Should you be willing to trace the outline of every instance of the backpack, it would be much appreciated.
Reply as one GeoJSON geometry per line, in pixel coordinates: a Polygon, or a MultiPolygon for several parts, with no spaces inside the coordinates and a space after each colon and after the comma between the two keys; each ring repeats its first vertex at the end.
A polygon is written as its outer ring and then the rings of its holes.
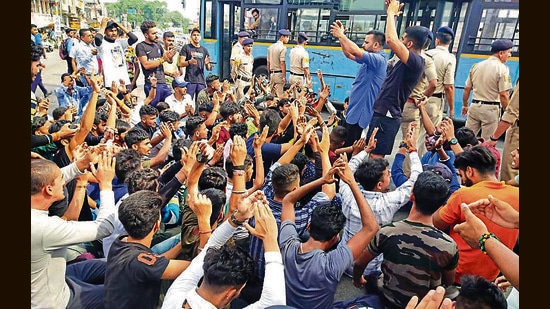
{"type": "Polygon", "coordinates": [[[63,60],[66,60],[69,54],[68,52],[67,45],[67,40],[69,39],[64,39],[59,45],[59,50],[58,50],[60,58],[63,60]]]}

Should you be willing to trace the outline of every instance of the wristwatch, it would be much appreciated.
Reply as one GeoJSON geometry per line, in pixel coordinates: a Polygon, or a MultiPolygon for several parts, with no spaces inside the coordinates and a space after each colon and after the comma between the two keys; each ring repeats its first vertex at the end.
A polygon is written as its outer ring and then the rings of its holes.
{"type": "Polygon", "coordinates": [[[449,140],[449,142],[451,145],[455,145],[458,144],[458,140],[454,137],[453,138],[449,140]]]}

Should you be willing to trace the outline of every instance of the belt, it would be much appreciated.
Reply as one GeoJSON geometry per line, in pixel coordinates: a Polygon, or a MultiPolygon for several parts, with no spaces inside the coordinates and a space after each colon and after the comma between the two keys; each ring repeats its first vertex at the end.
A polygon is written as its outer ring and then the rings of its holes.
{"type": "Polygon", "coordinates": [[[274,70],[270,71],[271,74],[280,73],[282,73],[282,70],[280,70],[272,71],[274,70]]]}
{"type": "Polygon", "coordinates": [[[473,99],[472,102],[474,103],[478,103],[492,105],[500,105],[500,102],[489,101],[485,101],[473,99]]]}
{"type": "Polygon", "coordinates": [[[304,77],[305,75],[306,74],[301,74],[290,72],[291,75],[301,76],[304,77]]]}
{"type": "Polygon", "coordinates": [[[443,98],[444,94],[442,93],[436,93],[432,94],[432,97],[443,98]]]}
{"type": "Polygon", "coordinates": [[[249,78],[242,76],[238,75],[237,78],[238,79],[240,79],[246,82],[250,82],[251,80],[251,78],[249,78]]]}

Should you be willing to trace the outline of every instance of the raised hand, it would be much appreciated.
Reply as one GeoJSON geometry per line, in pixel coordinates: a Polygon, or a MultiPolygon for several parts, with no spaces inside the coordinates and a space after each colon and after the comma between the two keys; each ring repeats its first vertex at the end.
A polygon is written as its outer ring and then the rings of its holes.
{"type": "Polygon", "coordinates": [[[413,296],[408,303],[405,309],[450,309],[453,307],[452,302],[449,298],[444,298],[445,293],[445,289],[439,285],[435,290],[430,290],[421,301],[422,302],[418,303],[418,296],[413,296]]]}
{"type": "Polygon", "coordinates": [[[366,140],[365,138],[361,138],[355,141],[354,142],[352,146],[353,151],[352,152],[352,156],[356,155],[357,154],[366,147],[366,140]]]}
{"type": "Polygon", "coordinates": [[[507,228],[519,228],[519,212],[514,209],[510,204],[502,200],[495,198],[489,194],[487,199],[481,199],[469,204],[468,203],[468,208],[475,214],[479,214],[483,215],[488,219],[501,226],[507,228]]]}
{"type": "Polygon", "coordinates": [[[461,203],[461,208],[462,212],[465,217],[466,221],[462,223],[455,225],[453,229],[473,248],[476,249],[480,247],[479,240],[480,236],[488,232],[487,228],[484,222],[472,213],[469,207],[465,203],[461,203]]]}
{"type": "Polygon", "coordinates": [[[113,179],[115,175],[115,171],[116,159],[110,152],[105,151],[99,155],[98,164],[97,170],[94,165],[90,163],[90,168],[93,176],[99,181],[100,187],[104,185],[111,185],[113,179]]]}
{"type": "Polygon", "coordinates": [[[188,194],[188,204],[191,210],[196,214],[198,218],[210,218],[212,211],[212,204],[210,199],[205,195],[198,193],[195,190],[194,194],[188,194]]]}
{"type": "Polygon", "coordinates": [[[263,199],[261,199],[254,202],[254,209],[255,227],[250,226],[246,221],[243,226],[249,231],[251,235],[255,236],[263,240],[268,237],[272,237],[276,240],[278,234],[278,230],[276,221],[267,201],[263,199]]]}
{"type": "Polygon", "coordinates": [[[237,135],[236,134],[233,138],[233,143],[230,148],[230,157],[232,162],[234,166],[238,166],[243,165],[246,157],[247,153],[246,145],[244,140],[241,136],[237,135]]]}
{"type": "Polygon", "coordinates": [[[261,133],[262,134],[257,135],[259,134],[254,135],[254,139],[253,144],[255,152],[258,150],[260,151],[259,153],[261,154],[261,148],[263,144],[264,144],[267,137],[268,132],[269,130],[269,128],[266,124],[263,129],[261,133]]]}
{"type": "Polygon", "coordinates": [[[319,152],[324,153],[328,153],[330,145],[330,134],[328,128],[327,128],[324,126],[323,125],[322,132],[322,138],[318,146],[319,152]]]}

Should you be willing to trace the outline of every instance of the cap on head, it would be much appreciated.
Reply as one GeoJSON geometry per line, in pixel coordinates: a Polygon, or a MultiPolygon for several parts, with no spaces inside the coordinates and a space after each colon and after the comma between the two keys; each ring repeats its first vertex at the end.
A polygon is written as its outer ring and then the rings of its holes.
{"type": "Polygon", "coordinates": [[[291,32],[287,29],[281,29],[277,32],[281,35],[284,36],[290,36],[291,34],[291,32]]]}
{"type": "Polygon", "coordinates": [[[240,38],[245,37],[250,37],[250,34],[246,31],[242,30],[244,31],[240,31],[238,34],[239,39],[240,38]]]}
{"type": "Polygon", "coordinates": [[[173,88],[180,87],[180,88],[187,87],[188,83],[188,81],[187,83],[181,75],[180,77],[174,78],[173,83],[172,81],[172,86],[173,88]]]}
{"type": "Polygon", "coordinates": [[[443,27],[438,28],[437,32],[445,33],[450,34],[453,39],[454,37],[454,32],[450,27],[446,26],[441,26],[443,27]]]}
{"type": "Polygon", "coordinates": [[[431,171],[441,176],[446,180],[450,182],[452,178],[452,173],[450,169],[445,165],[444,164],[439,162],[436,162],[432,164],[424,164],[423,167],[423,171],[431,171]]]}
{"type": "Polygon", "coordinates": [[[308,40],[308,37],[305,32],[299,32],[298,35],[298,37],[300,37],[305,40],[308,40]]]}
{"type": "Polygon", "coordinates": [[[507,50],[513,48],[514,45],[512,41],[508,39],[497,39],[499,40],[495,40],[491,45],[491,52],[494,53],[498,53],[496,52],[507,50]]]}
{"type": "Polygon", "coordinates": [[[251,38],[247,38],[242,41],[242,46],[250,45],[254,43],[254,40],[251,38]]]}
{"type": "Polygon", "coordinates": [[[110,20],[107,22],[106,29],[110,29],[114,27],[119,27],[119,25],[115,22],[111,20],[110,20]]]}

